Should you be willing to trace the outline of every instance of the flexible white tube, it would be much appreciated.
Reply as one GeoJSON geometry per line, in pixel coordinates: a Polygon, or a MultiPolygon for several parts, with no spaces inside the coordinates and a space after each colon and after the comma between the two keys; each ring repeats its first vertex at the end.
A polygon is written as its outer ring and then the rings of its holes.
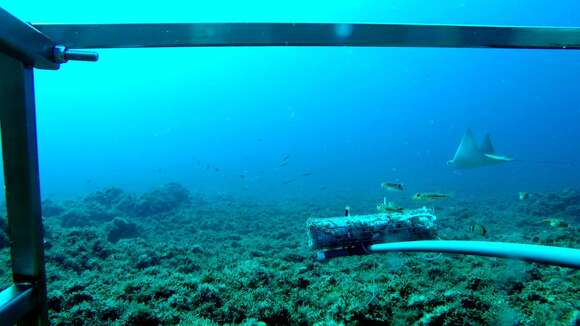
{"type": "Polygon", "coordinates": [[[525,261],[580,269],[580,249],[528,244],[501,242],[473,241],[441,240],[428,240],[424,241],[413,241],[388,243],[369,245],[366,249],[371,253],[411,251],[416,252],[436,252],[487,256],[516,259],[525,261]]]}

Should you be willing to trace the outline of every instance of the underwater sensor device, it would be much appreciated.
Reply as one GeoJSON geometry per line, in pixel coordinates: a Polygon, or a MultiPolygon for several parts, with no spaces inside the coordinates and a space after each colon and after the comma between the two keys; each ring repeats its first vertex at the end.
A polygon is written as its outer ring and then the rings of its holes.
{"type": "Polygon", "coordinates": [[[549,246],[502,242],[476,241],[436,240],[436,217],[431,209],[424,208],[402,212],[384,213],[365,215],[351,215],[327,218],[310,218],[307,222],[307,229],[309,237],[309,244],[311,248],[317,250],[316,259],[322,261],[332,258],[355,255],[390,252],[434,252],[485,256],[516,259],[525,261],[580,269],[580,249],[549,246]]]}
{"type": "Polygon", "coordinates": [[[342,217],[320,218],[312,218],[307,221],[307,226],[310,248],[318,250],[325,250],[327,257],[332,250],[340,249],[346,250],[355,254],[358,250],[365,254],[365,248],[373,244],[388,242],[405,241],[436,238],[435,222],[436,218],[432,210],[425,208],[410,210],[404,212],[382,213],[366,215],[351,215],[347,213],[342,217]]]}

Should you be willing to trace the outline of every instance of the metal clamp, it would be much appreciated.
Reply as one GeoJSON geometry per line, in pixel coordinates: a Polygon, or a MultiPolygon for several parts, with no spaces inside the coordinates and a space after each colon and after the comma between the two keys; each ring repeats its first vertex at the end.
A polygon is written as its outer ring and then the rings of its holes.
{"type": "Polygon", "coordinates": [[[59,64],[67,62],[68,60],[87,61],[98,61],[98,53],[91,51],[79,50],[69,49],[62,45],[56,45],[53,49],[54,62],[59,64]]]}

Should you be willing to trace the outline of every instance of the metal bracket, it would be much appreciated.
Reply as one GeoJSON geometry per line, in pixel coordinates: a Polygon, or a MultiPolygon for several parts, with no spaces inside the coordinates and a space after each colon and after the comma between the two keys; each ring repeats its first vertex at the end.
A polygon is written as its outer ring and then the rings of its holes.
{"type": "Polygon", "coordinates": [[[52,51],[54,44],[50,39],[30,25],[23,22],[0,7],[0,52],[8,55],[22,62],[27,65],[42,69],[47,69],[56,70],[60,66],[52,60],[52,51]]]}
{"type": "Polygon", "coordinates": [[[35,68],[57,70],[59,65],[70,60],[93,61],[97,61],[98,55],[96,52],[81,50],[70,49],[70,47],[55,44],[50,38],[32,26],[21,21],[0,7],[0,52],[8,55],[22,62],[28,66],[34,66],[35,68]]]}

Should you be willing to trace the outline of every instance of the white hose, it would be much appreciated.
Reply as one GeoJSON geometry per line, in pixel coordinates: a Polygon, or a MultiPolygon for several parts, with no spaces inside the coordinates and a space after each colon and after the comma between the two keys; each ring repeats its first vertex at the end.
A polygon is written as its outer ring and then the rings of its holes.
{"type": "Polygon", "coordinates": [[[580,269],[580,249],[528,244],[501,242],[473,241],[437,240],[430,240],[426,241],[415,241],[387,243],[370,245],[366,248],[371,253],[411,251],[416,252],[435,252],[476,255],[516,259],[525,261],[580,269]]]}

